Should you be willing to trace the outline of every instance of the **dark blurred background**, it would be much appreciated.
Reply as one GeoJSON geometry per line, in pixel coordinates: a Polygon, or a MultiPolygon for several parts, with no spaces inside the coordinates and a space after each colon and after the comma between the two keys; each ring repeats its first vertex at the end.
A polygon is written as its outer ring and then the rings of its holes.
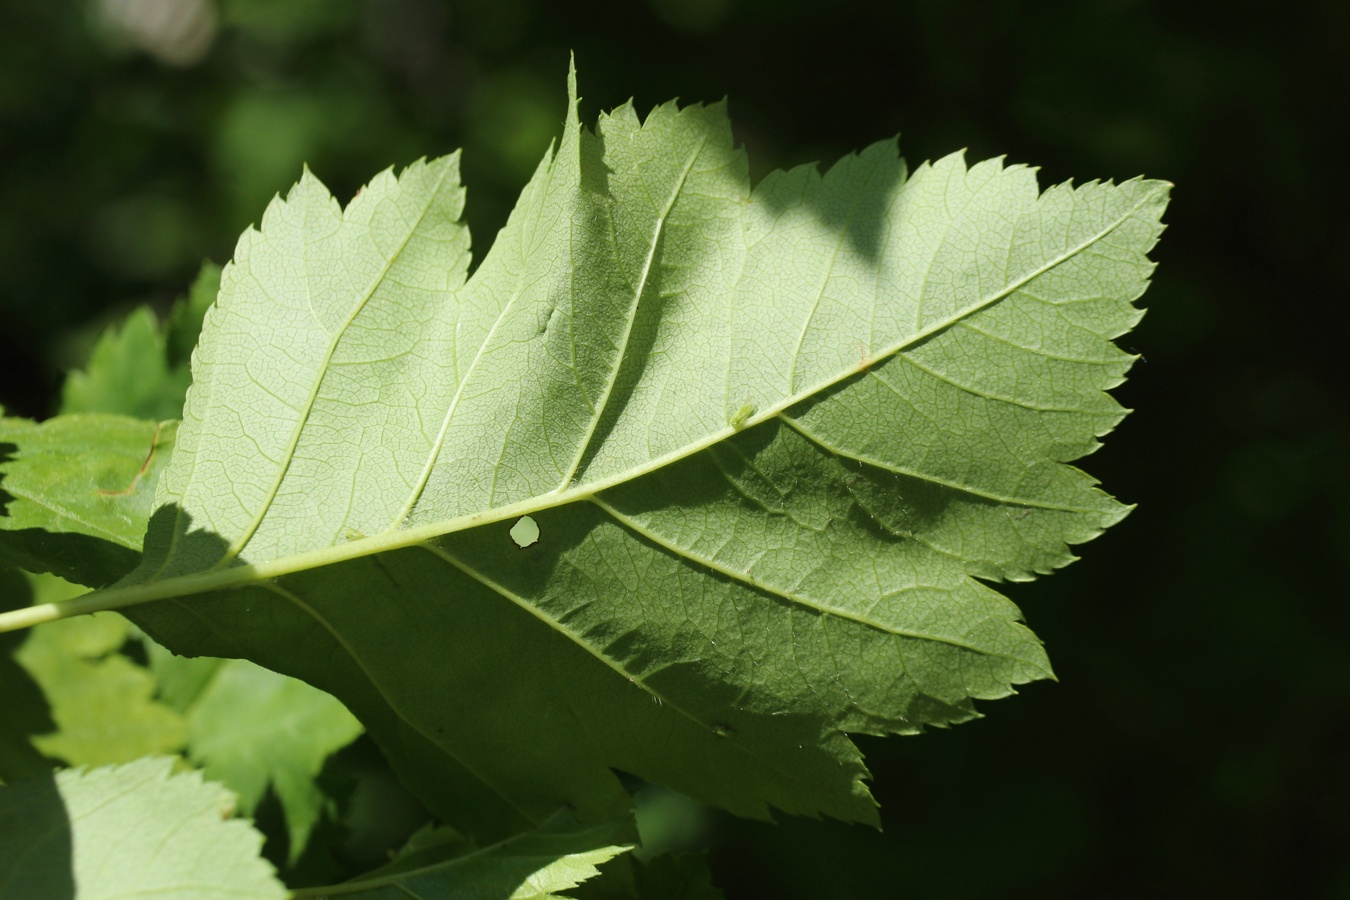
{"type": "Polygon", "coordinates": [[[564,4],[537,0],[112,0],[46,3],[0,0],[0,402],[13,414],[47,416],[59,378],[107,323],[144,301],[164,309],[205,259],[226,262],[238,234],[308,165],[343,199],[381,168],[463,147],[471,226],[481,255],[562,119],[568,50],[577,51],[585,121],[634,95],[641,111],[672,97],[708,102],[725,96],[757,177],[776,167],[837,156],[898,132],[911,164],[958,149],[1042,165],[1043,181],[1160,176],[1177,184],[1143,325],[1123,343],[1143,357],[1118,396],[1137,411],[1085,466],[1138,510],[1059,576],[1009,590],[1048,645],[1061,682],[1031,685],[1017,698],[983,706],[990,718],[926,737],[866,742],[886,831],[789,818],[776,826],[718,818],[710,836],[716,877],[731,897],[1350,897],[1350,612],[1343,570],[1350,564],[1350,403],[1342,370],[1350,357],[1350,197],[1339,164],[1345,145],[1350,5],[1341,0],[1285,4],[1086,0],[1029,3],[946,0],[637,0],[564,4]]]}

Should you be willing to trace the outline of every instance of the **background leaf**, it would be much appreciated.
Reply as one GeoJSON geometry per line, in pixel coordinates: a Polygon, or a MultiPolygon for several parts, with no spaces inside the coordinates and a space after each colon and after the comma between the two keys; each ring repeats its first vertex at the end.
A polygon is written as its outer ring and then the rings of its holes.
{"type": "Polygon", "coordinates": [[[163,690],[187,719],[187,756],[210,778],[234,790],[242,815],[252,815],[268,789],[275,791],[285,813],[288,830],[288,853],[291,863],[299,858],[325,808],[334,804],[315,781],[328,757],[362,734],[361,725],[335,698],[296,679],[286,677],[243,660],[185,659],[152,644],[148,645],[151,667],[163,690]]]}
{"type": "Polygon", "coordinates": [[[202,267],[189,293],[175,304],[162,328],[152,310],[139,307],[117,326],[110,327],[95,345],[85,369],[69,373],[63,392],[60,417],[39,425],[14,418],[0,421],[0,561],[34,572],[51,572],[78,583],[94,586],[106,585],[135,567],[141,545],[158,477],[172,451],[183,401],[190,379],[190,356],[206,312],[219,289],[219,267],[209,263],[202,267]],[[50,507],[45,501],[56,496],[58,483],[62,508],[50,507]]]}
{"type": "Polygon", "coordinates": [[[267,863],[257,856],[262,838],[245,822],[228,818],[233,805],[229,793],[194,773],[172,774],[172,759],[148,758],[121,766],[82,771],[68,769],[46,778],[26,781],[0,789],[0,896],[101,898],[143,896],[211,898],[284,898],[286,893],[267,863]]]}
{"type": "Polygon", "coordinates": [[[91,586],[108,585],[136,566],[157,480],[173,447],[177,428],[176,422],[156,423],[112,415],[86,414],[58,417],[40,424],[20,419],[0,419],[0,563],[38,573],[51,572],[67,580],[91,586]]]}
{"type": "MultiPolygon", "coordinates": [[[[154,676],[119,652],[130,638],[128,621],[116,613],[102,613],[48,623],[34,628],[14,656],[37,683],[50,706],[55,732],[34,735],[31,742],[41,753],[73,765],[96,766],[129,762],[146,755],[173,753],[182,748],[188,735],[187,723],[171,709],[153,699],[156,688],[154,676]]],[[[35,599],[39,602],[57,602],[82,590],[49,575],[32,577],[36,584],[35,599]]]]}
{"type": "Polygon", "coordinates": [[[220,267],[206,263],[186,296],[175,304],[162,328],[154,311],[142,306],[131,313],[120,324],[109,328],[95,345],[85,369],[70,372],[63,387],[61,409],[63,413],[97,412],[114,413],[157,421],[181,418],[184,395],[191,381],[190,356],[200,332],[202,320],[219,289],[220,267]]]}

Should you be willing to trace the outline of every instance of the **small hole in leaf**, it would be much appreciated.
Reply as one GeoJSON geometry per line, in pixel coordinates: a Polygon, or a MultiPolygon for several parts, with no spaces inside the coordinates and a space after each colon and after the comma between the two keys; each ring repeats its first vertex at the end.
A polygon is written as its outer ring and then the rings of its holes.
{"type": "Polygon", "coordinates": [[[510,528],[510,536],[519,548],[524,549],[538,542],[540,534],[540,529],[533,518],[527,515],[522,517],[510,528]]]}

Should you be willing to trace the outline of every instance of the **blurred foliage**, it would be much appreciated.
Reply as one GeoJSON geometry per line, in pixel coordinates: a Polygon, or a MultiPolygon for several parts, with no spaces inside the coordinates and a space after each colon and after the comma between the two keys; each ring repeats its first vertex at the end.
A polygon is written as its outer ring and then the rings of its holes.
{"type": "Polygon", "coordinates": [[[708,102],[726,95],[755,172],[839,155],[898,132],[911,163],[967,145],[973,159],[999,153],[1043,165],[1043,179],[1165,177],[1178,184],[1148,316],[1129,344],[1145,357],[1118,396],[1138,411],[1093,462],[1093,472],[1139,510],[1103,540],[1083,549],[1089,563],[1012,592],[1047,643],[1061,683],[1033,686],[986,721],[916,739],[867,742],[886,832],[794,819],[773,827],[719,818],[711,834],[715,880],[729,896],[1158,897],[1350,897],[1347,753],[1350,749],[1350,619],[1340,567],[1350,564],[1350,409],[1343,349],[1350,332],[1350,197],[1337,169],[1345,131],[1343,49],[1350,40],[1350,4],[1313,0],[1276,11],[1253,2],[874,0],[645,0],[552,4],[537,0],[110,0],[52,4],[0,0],[0,401],[14,413],[43,416],[55,407],[59,371],[82,362],[103,327],[142,301],[164,310],[206,259],[226,262],[239,233],[308,165],[342,198],[382,168],[463,146],[470,221],[480,256],[562,119],[567,51],[576,50],[587,117],[635,94],[640,109],[673,96],[708,102]]]}

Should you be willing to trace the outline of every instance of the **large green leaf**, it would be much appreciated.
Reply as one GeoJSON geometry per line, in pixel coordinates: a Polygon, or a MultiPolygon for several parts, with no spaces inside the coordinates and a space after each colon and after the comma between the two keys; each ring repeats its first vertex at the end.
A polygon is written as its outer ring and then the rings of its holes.
{"type": "Polygon", "coordinates": [[[228,819],[234,803],[228,792],[193,773],[171,774],[173,760],[160,757],[89,771],[65,770],[50,776],[0,788],[0,897],[17,899],[70,897],[85,900],[138,897],[177,898],[184,900],[265,900],[287,896],[268,864],[258,856],[262,837],[243,821],[228,819]]]}
{"type": "Polygon", "coordinates": [[[344,211],[310,173],[241,240],[194,357],[194,379],[172,462],[161,481],[142,568],[101,600],[110,606],[164,599],[130,613],[175,652],[245,657],[333,691],[362,719],[409,784],[442,816],[484,835],[524,829],[569,802],[586,818],[620,812],[628,802],[612,769],[634,773],[745,815],[767,815],[770,808],[875,821],[861,757],[845,733],[902,733],[971,718],[974,705],[1051,671],[1014,605],[976,579],[1026,579],[1071,561],[1067,545],[1091,538],[1126,512],[1068,462],[1091,452],[1124,412],[1103,392],[1119,383],[1132,360],[1110,342],[1134,324],[1169,186],[1151,180],[1038,189],[1032,169],[948,157],[909,174],[889,142],[844,159],[823,175],[811,166],[772,175],[752,190],[721,107],[659,107],[642,123],[628,105],[601,119],[595,135],[579,126],[574,88],[564,136],[539,166],[512,217],[471,279],[455,156],[376,177],[344,211]],[[528,515],[538,539],[518,547],[511,528],[528,515]]]}

